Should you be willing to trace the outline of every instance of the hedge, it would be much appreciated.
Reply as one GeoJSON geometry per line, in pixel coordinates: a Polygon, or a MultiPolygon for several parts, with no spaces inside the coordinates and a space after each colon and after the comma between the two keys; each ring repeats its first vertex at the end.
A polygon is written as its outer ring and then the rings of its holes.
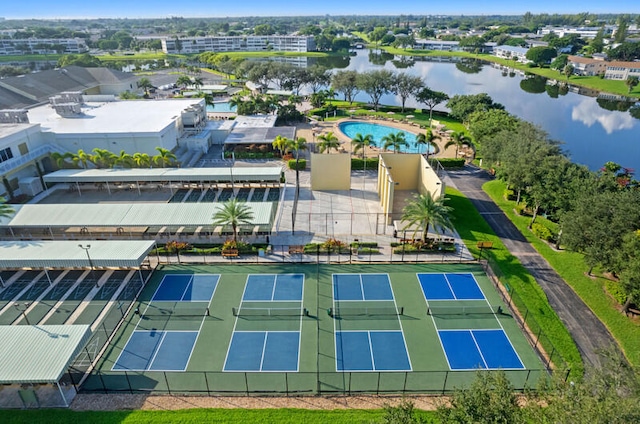
{"type": "MultiPolygon", "coordinates": [[[[364,167],[365,161],[361,158],[351,158],[351,170],[361,170],[365,169],[364,167]]],[[[366,158],[366,169],[371,170],[375,170],[378,168],[379,160],[376,156],[376,158],[366,158]]]]}
{"type": "Polygon", "coordinates": [[[459,168],[464,166],[466,162],[467,161],[463,158],[456,159],[452,158],[440,158],[442,159],[438,159],[443,168],[459,168]]]}
{"type": "MultiPolygon", "coordinates": [[[[298,162],[298,170],[304,170],[306,167],[306,159],[299,159],[298,162]]],[[[296,170],[296,160],[294,159],[292,159],[288,161],[288,165],[289,169],[294,170],[296,170]]]]}

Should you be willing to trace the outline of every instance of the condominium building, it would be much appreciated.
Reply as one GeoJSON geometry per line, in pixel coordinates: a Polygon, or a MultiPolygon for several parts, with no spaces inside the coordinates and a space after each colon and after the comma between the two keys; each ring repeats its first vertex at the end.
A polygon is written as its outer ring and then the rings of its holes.
{"type": "Polygon", "coordinates": [[[622,80],[626,80],[630,77],[634,76],[640,78],[640,62],[630,62],[612,61],[606,63],[607,66],[605,74],[605,79],[622,80]]]}
{"type": "Polygon", "coordinates": [[[527,48],[518,47],[502,45],[503,46],[496,46],[493,50],[494,55],[501,58],[508,59],[517,60],[518,62],[527,63],[531,61],[525,57],[529,49],[527,48]]]}
{"type": "Polygon", "coordinates": [[[0,55],[4,55],[45,54],[52,54],[61,53],[76,54],[85,52],[88,50],[84,39],[80,38],[62,39],[44,39],[31,38],[27,39],[0,39],[0,55]]]}
{"type": "Polygon", "coordinates": [[[271,51],[306,52],[316,50],[314,38],[309,36],[281,36],[273,35],[271,36],[230,36],[206,37],[166,38],[162,40],[162,48],[165,53],[171,54],[182,53],[187,54],[209,52],[259,51],[271,51]]]}
{"type": "Polygon", "coordinates": [[[582,76],[595,76],[600,75],[605,73],[607,69],[607,62],[601,60],[570,55],[567,60],[567,63],[573,66],[574,70],[574,74],[582,76]]]}
{"type": "MultiPolygon", "coordinates": [[[[546,35],[552,33],[556,34],[559,37],[563,37],[566,35],[577,34],[582,38],[593,39],[601,29],[601,27],[560,27],[546,26],[546,27],[539,29],[537,33],[539,35],[546,35]]],[[[605,35],[611,35],[615,30],[618,27],[614,25],[606,25],[603,30],[605,35]]]]}

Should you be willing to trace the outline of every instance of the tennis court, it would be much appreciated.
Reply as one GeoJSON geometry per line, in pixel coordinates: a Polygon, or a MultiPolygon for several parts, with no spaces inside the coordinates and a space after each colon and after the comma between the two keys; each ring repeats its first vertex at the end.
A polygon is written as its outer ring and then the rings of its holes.
{"type": "Polygon", "coordinates": [[[236,394],[423,393],[449,392],[472,383],[477,369],[503,369],[516,389],[533,386],[547,374],[544,363],[532,347],[492,283],[478,264],[248,264],[236,265],[166,265],[155,271],[92,375],[84,382],[83,389],[92,392],[236,394]]]}
{"type": "Polygon", "coordinates": [[[236,320],[223,371],[239,372],[298,372],[299,366],[300,338],[302,319],[306,314],[303,306],[304,274],[250,274],[248,276],[239,308],[232,310],[236,320]]]}
{"type": "Polygon", "coordinates": [[[112,367],[112,371],[185,371],[204,321],[209,314],[209,304],[214,294],[220,276],[215,274],[166,274],[162,280],[146,307],[141,311],[140,306],[136,309],[139,319],[124,348],[112,367]]]}

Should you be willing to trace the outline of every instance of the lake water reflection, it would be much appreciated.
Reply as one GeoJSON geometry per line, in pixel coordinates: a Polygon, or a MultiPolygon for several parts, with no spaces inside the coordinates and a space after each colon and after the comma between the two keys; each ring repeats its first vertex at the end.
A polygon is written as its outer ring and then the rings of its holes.
{"type": "MultiPolygon", "coordinates": [[[[495,101],[503,104],[510,113],[540,126],[548,132],[552,139],[562,142],[562,146],[573,161],[586,165],[595,170],[608,161],[614,161],[626,167],[640,170],[640,120],[633,117],[627,109],[632,103],[626,104],[602,98],[591,97],[562,89],[556,86],[549,86],[541,79],[530,79],[521,75],[505,72],[488,64],[438,62],[431,58],[404,59],[387,54],[382,55],[372,55],[369,50],[360,50],[351,59],[346,69],[362,72],[374,69],[386,69],[420,75],[430,88],[447,93],[447,95],[488,93],[495,101]]],[[[400,104],[400,99],[393,95],[386,95],[380,100],[384,104],[400,104]]],[[[355,100],[368,102],[370,96],[360,93],[355,100]]],[[[407,101],[407,107],[421,107],[413,101],[407,101]]]]}

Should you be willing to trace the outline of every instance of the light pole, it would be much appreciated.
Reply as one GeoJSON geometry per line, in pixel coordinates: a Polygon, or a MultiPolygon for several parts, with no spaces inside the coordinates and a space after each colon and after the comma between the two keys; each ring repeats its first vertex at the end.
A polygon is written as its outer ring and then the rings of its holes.
{"type": "Polygon", "coordinates": [[[94,268],[92,260],[90,256],[89,250],[91,247],[90,243],[85,246],[86,245],[81,244],[77,245],[82,249],[85,250],[89,264],[92,278],[95,280],[95,286],[98,287],[98,282],[95,278],[94,268]]]}

